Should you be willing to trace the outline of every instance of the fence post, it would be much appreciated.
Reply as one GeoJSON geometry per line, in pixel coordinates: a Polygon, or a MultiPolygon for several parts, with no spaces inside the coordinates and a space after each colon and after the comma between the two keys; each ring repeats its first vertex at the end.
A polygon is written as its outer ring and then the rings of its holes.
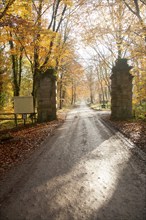
{"type": "Polygon", "coordinates": [[[15,120],[15,124],[17,128],[17,114],[14,113],[15,120]]]}

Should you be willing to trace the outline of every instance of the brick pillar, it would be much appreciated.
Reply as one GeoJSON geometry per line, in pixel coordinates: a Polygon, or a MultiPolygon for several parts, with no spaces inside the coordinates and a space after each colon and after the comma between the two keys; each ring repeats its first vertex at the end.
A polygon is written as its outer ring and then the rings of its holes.
{"type": "Polygon", "coordinates": [[[41,74],[39,80],[39,85],[37,89],[37,100],[38,118],[38,122],[45,122],[53,120],[57,118],[56,115],[56,98],[57,94],[56,89],[56,85],[57,83],[53,68],[46,71],[46,72],[41,74]]]}
{"type": "Polygon", "coordinates": [[[127,64],[127,59],[119,59],[116,61],[116,65],[112,68],[113,75],[112,73],[111,80],[111,118],[116,119],[127,119],[132,117],[132,81],[133,77],[130,73],[129,71],[133,68],[127,64]]]}

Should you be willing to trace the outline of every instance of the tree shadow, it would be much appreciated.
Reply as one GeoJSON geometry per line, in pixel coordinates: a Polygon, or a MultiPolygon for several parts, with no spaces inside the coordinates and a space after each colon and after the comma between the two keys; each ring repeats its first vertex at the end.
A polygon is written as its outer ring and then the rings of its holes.
{"type": "Polygon", "coordinates": [[[146,214],[146,171],[145,173],[146,167],[144,163],[140,165],[135,156],[132,156],[127,163],[126,167],[123,170],[120,174],[118,178],[118,180],[116,188],[111,198],[104,203],[101,207],[91,214],[90,218],[92,220],[112,220],[110,219],[117,220],[145,220],[146,214]],[[143,165],[144,167],[140,166],[143,165]]]}
{"type": "Polygon", "coordinates": [[[44,147],[44,151],[39,154],[36,160],[28,168],[28,174],[25,170],[25,175],[16,183],[10,196],[6,198],[1,207],[1,220],[9,219],[14,220],[28,219],[35,220],[76,220],[80,219],[89,220],[144,220],[145,208],[145,178],[135,156],[124,150],[122,152],[122,144],[115,135],[96,120],[85,115],[81,121],[78,116],[73,120],[69,118],[66,126],[59,128],[57,133],[49,139],[44,147]],[[45,151],[48,146],[52,146],[48,152],[45,151]],[[70,130],[74,126],[74,131],[70,130]],[[87,139],[90,135],[90,140],[87,139]]]}

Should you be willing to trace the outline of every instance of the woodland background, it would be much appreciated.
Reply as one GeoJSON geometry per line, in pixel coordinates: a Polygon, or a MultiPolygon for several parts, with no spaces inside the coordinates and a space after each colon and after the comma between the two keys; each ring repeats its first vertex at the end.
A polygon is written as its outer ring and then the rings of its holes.
{"type": "Polygon", "coordinates": [[[130,71],[134,77],[133,82],[133,108],[135,117],[145,119],[146,109],[146,0],[99,0],[97,1],[85,0],[2,0],[0,2],[0,112],[13,112],[13,96],[26,96],[35,95],[38,74],[42,74],[46,69],[51,68],[55,69],[58,85],[58,108],[74,104],[78,101],[83,99],[88,100],[91,104],[95,103],[99,106],[110,108],[110,77],[112,72],[112,68],[117,58],[127,58],[130,64],[134,68],[130,71]]]}

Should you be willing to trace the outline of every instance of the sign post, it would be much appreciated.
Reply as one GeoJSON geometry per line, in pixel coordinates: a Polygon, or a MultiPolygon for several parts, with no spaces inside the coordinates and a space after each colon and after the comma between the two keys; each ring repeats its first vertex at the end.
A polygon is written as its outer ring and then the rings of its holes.
{"type": "MultiPolygon", "coordinates": [[[[19,96],[15,96],[14,99],[14,111],[15,115],[20,114],[22,114],[22,118],[24,121],[24,125],[26,124],[27,116],[27,114],[31,114],[34,113],[33,98],[32,96],[25,96],[23,97],[19,96]]],[[[16,117],[16,125],[17,123],[17,115],[16,117]]]]}

